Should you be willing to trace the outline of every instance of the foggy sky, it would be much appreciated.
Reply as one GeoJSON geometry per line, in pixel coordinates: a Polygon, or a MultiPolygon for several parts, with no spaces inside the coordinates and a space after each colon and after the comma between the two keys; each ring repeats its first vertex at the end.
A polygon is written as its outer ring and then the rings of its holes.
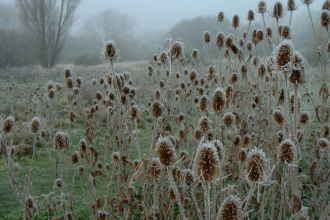
{"type": "MultiPolygon", "coordinates": [[[[177,0],[168,0],[164,1],[158,0],[82,0],[82,3],[79,7],[77,13],[79,16],[79,20],[75,23],[71,33],[76,33],[80,31],[84,19],[107,8],[117,9],[121,12],[129,15],[135,18],[137,23],[134,31],[138,34],[152,30],[169,30],[174,25],[182,19],[191,19],[199,15],[215,15],[217,16],[220,11],[224,11],[226,17],[231,19],[237,13],[241,18],[242,22],[246,22],[247,13],[249,9],[255,10],[260,0],[177,0]]],[[[314,0],[316,1],[309,6],[313,10],[320,11],[322,5],[324,1],[322,0],[314,0]]],[[[307,14],[307,7],[298,0],[297,3],[299,4],[298,13],[305,11],[307,14]]],[[[268,9],[277,1],[274,0],[265,0],[268,9]]],[[[261,15],[256,13],[256,18],[260,19],[261,15]]],[[[288,1],[282,1],[282,2],[285,7],[288,1]]],[[[293,15],[293,23],[295,21],[293,15]]]]}

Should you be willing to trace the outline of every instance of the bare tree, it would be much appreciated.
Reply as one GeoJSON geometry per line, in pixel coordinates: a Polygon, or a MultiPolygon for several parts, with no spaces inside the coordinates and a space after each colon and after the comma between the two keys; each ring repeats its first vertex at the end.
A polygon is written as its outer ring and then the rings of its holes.
{"type": "Polygon", "coordinates": [[[135,19],[129,15],[123,14],[120,11],[109,8],[102,11],[98,14],[92,16],[85,20],[83,27],[84,31],[88,34],[95,36],[98,40],[102,40],[106,41],[110,39],[116,42],[117,46],[122,49],[123,49],[125,42],[130,41],[134,34],[134,27],[136,23],[135,19]]]}
{"type": "Polygon", "coordinates": [[[57,4],[57,0],[15,0],[18,8],[20,18],[23,24],[28,28],[30,32],[34,34],[38,43],[37,48],[41,65],[45,67],[53,67],[64,45],[67,34],[70,28],[76,19],[75,14],[77,8],[82,0],[60,0],[60,4],[58,8],[57,4]]]}

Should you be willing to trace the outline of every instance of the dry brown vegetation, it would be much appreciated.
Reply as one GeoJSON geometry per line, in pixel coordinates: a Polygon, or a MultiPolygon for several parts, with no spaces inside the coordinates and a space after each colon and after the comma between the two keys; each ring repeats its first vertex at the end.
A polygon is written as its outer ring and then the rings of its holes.
{"type": "MultiPolygon", "coordinates": [[[[278,28],[273,30],[264,24],[264,29],[247,30],[242,37],[236,36],[236,29],[240,28],[240,18],[237,14],[232,19],[233,33],[218,33],[215,37],[207,30],[201,38],[208,47],[215,45],[219,48],[219,57],[213,60],[210,52],[209,64],[200,64],[198,51],[193,49],[190,61],[184,56],[184,45],[181,39],[174,41],[169,37],[167,41],[168,47],[154,56],[151,65],[144,62],[134,63],[128,66],[117,62],[119,51],[114,41],[105,42],[102,57],[108,65],[82,69],[66,68],[62,70],[54,69],[40,80],[36,69],[28,72],[2,73],[6,81],[5,103],[1,105],[2,120],[0,154],[12,188],[25,219],[203,219],[207,220],[214,219],[326,219],[330,216],[329,179],[330,172],[329,153],[330,117],[328,81],[329,74],[328,57],[330,46],[328,27],[330,23],[330,1],[324,1],[319,22],[324,29],[325,42],[314,42],[318,51],[319,65],[312,69],[291,42],[290,26],[292,14],[297,8],[294,0],[289,0],[287,5],[277,2],[269,8],[263,0],[258,4],[257,11],[263,17],[268,11],[278,28]],[[52,190],[36,194],[35,181],[39,174],[35,171],[43,152],[48,152],[51,174],[52,190]],[[23,155],[31,155],[24,173],[19,172],[21,166],[18,162],[23,155]],[[289,13],[290,23],[282,27],[277,22],[289,13]],[[28,77],[20,74],[28,74],[38,85],[32,84],[28,77]],[[270,42],[271,35],[277,35],[277,42],[270,42]],[[257,54],[257,47],[263,47],[264,54],[257,54]],[[142,65],[145,73],[137,74],[142,65]],[[50,150],[42,150],[41,145],[47,146],[50,150]],[[81,216],[81,209],[85,210],[85,216],[81,216]]],[[[303,0],[301,8],[305,9],[308,17],[310,1],[303,0]]],[[[247,18],[251,23],[255,18],[255,11],[249,11],[247,18]]],[[[218,17],[220,28],[225,15],[221,11],[218,17]]]]}

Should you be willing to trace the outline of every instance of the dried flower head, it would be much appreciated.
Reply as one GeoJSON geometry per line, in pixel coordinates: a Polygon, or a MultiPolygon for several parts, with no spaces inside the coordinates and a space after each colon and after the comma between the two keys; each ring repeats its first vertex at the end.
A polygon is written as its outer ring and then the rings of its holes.
{"type": "Polygon", "coordinates": [[[59,131],[55,134],[54,141],[54,146],[56,150],[63,151],[69,148],[70,144],[69,143],[69,137],[66,133],[59,131]]]}
{"type": "Polygon", "coordinates": [[[247,174],[247,179],[252,182],[262,182],[266,180],[266,174],[268,171],[266,155],[262,150],[255,148],[248,153],[247,160],[247,166],[246,170],[247,174]]]}
{"type": "Polygon", "coordinates": [[[252,10],[250,10],[248,11],[247,20],[251,21],[255,20],[254,11],[252,10]]]}
{"type": "Polygon", "coordinates": [[[31,121],[30,126],[30,128],[31,132],[36,133],[38,133],[40,129],[41,123],[39,118],[35,116],[31,121]]]}
{"type": "Polygon", "coordinates": [[[293,59],[293,55],[294,49],[292,42],[289,40],[284,40],[276,47],[274,55],[275,55],[274,58],[277,68],[280,69],[285,70],[292,66],[290,64],[290,63],[293,59]]]}
{"type": "Polygon", "coordinates": [[[155,151],[156,154],[159,158],[160,163],[164,166],[170,166],[174,164],[176,159],[176,155],[175,148],[172,142],[169,137],[159,137],[156,144],[155,151]]]}
{"type": "Polygon", "coordinates": [[[234,15],[233,19],[232,20],[232,27],[236,28],[239,27],[240,21],[240,19],[238,15],[234,15]]]}
{"type": "Polygon", "coordinates": [[[181,171],[181,175],[183,180],[183,182],[186,186],[190,186],[195,182],[195,178],[194,173],[192,170],[188,169],[185,169],[181,171]]]}
{"type": "Polygon", "coordinates": [[[71,160],[72,164],[76,164],[80,161],[79,160],[80,155],[78,151],[74,151],[71,156],[71,160]]]}
{"type": "Polygon", "coordinates": [[[266,30],[266,36],[270,38],[272,38],[272,31],[271,27],[267,27],[266,30]]]}
{"type": "Polygon", "coordinates": [[[199,128],[203,133],[207,133],[210,129],[211,127],[211,123],[210,119],[206,116],[204,116],[200,118],[198,122],[199,126],[199,128]]]}
{"type": "Polygon", "coordinates": [[[163,108],[163,106],[161,102],[157,100],[155,101],[151,104],[151,112],[153,116],[157,118],[161,116],[162,116],[164,106],[163,108]]]}
{"type": "Polygon", "coordinates": [[[290,26],[287,25],[283,26],[283,27],[281,31],[281,36],[285,39],[291,39],[291,31],[290,26]]]}
{"type": "Polygon", "coordinates": [[[321,13],[321,20],[320,18],[321,22],[321,26],[325,28],[329,28],[328,27],[330,23],[330,12],[327,10],[322,10],[321,13]]]}
{"type": "Polygon", "coordinates": [[[224,125],[228,127],[230,127],[234,125],[235,125],[235,117],[233,113],[229,112],[227,113],[225,113],[222,120],[223,120],[224,125]]]}
{"type": "Polygon", "coordinates": [[[116,60],[117,56],[118,58],[119,51],[114,41],[110,40],[108,41],[103,43],[103,49],[101,53],[103,59],[106,60],[116,60]]]}
{"type": "Polygon", "coordinates": [[[181,41],[177,41],[175,42],[174,42],[171,48],[171,56],[173,59],[177,59],[181,57],[182,57],[183,53],[183,43],[181,41]]]}
{"type": "Polygon", "coordinates": [[[217,220],[235,220],[242,219],[242,204],[240,198],[235,195],[230,195],[224,199],[220,207],[219,212],[217,218],[217,220]]]}
{"type": "Polygon", "coordinates": [[[216,37],[216,43],[217,47],[222,48],[224,45],[225,41],[225,37],[223,33],[224,32],[219,32],[216,37]]]}
{"type": "Polygon", "coordinates": [[[283,4],[280,2],[276,2],[273,7],[272,9],[272,13],[270,15],[273,17],[282,18],[285,14],[283,4]]]}
{"type": "Polygon", "coordinates": [[[222,12],[219,12],[218,16],[218,20],[220,23],[223,22],[224,18],[224,12],[220,11],[222,12]]]}
{"type": "Polygon", "coordinates": [[[322,6],[321,10],[326,10],[330,11],[330,1],[329,0],[325,0],[322,6]]]}
{"type": "Polygon", "coordinates": [[[282,141],[278,149],[278,156],[279,162],[284,163],[289,163],[291,164],[296,162],[297,152],[296,147],[292,141],[288,139],[287,139],[283,141],[282,141]]]}
{"type": "Polygon", "coordinates": [[[197,49],[193,49],[191,57],[194,59],[196,59],[198,56],[198,50],[197,49]]]}
{"type": "Polygon", "coordinates": [[[213,111],[218,114],[223,110],[226,100],[225,95],[225,91],[221,88],[217,88],[214,92],[212,102],[213,111]]]}
{"type": "Polygon", "coordinates": [[[198,129],[195,129],[194,134],[194,139],[196,140],[200,140],[202,138],[203,134],[203,133],[200,129],[196,128],[198,129]]]}
{"type": "Polygon", "coordinates": [[[63,186],[63,182],[62,179],[56,179],[55,181],[55,185],[59,188],[61,188],[63,186]]]}
{"type": "Polygon", "coordinates": [[[282,109],[280,108],[278,108],[273,111],[273,115],[275,122],[279,125],[283,125],[283,124],[285,121],[285,116],[282,109]]]}
{"type": "MultiPolygon", "coordinates": [[[[207,107],[208,100],[206,95],[204,95],[200,98],[199,103],[199,107],[201,111],[205,111],[207,107]]],[[[199,89],[199,93],[201,90],[203,91],[202,89],[199,89]]]]}
{"type": "Polygon", "coordinates": [[[197,149],[196,155],[194,160],[193,169],[196,177],[201,180],[208,182],[212,182],[215,181],[219,174],[220,170],[220,163],[219,159],[217,155],[217,150],[211,142],[206,142],[204,143],[200,143],[199,147],[197,149]]]}
{"type": "Polygon", "coordinates": [[[300,122],[304,125],[306,125],[309,121],[311,117],[310,113],[307,111],[303,111],[302,113],[301,111],[300,118],[300,122]]]}
{"type": "Polygon", "coordinates": [[[204,43],[205,43],[209,44],[211,40],[211,33],[209,31],[205,31],[203,35],[204,43]]]}
{"type": "Polygon", "coordinates": [[[260,1],[258,5],[258,13],[265,13],[267,8],[267,6],[265,2],[266,1],[260,1]]]}
{"type": "Polygon", "coordinates": [[[162,171],[159,164],[159,160],[157,158],[153,158],[150,163],[150,176],[155,179],[158,180],[161,174],[161,170],[162,171]]]}
{"type": "Polygon", "coordinates": [[[9,116],[3,121],[2,126],[2,131],[6,133],[9,133],[12,129],[14,125],[14,118],[11,116],[9,116]]]}
{"type": "Polygon", "coordinates": [[[325,138],[319,138],[317,141],[317,145],[322,149],[324,149],[329,146],[329,141],[325,138]]]}

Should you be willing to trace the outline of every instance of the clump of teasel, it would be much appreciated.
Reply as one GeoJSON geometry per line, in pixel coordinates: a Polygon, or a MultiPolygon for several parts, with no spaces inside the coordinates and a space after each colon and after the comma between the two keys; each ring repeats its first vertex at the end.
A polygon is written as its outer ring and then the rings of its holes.
{"type": "Polygon", "coordinates": [[[163,111],[163,107],[164,108],[162,103],[159,101],[158,100],[154,101],[151,105],[151,112],[153,116],[157,118],[161,116],[162,116],[163,111]]]}
{"type": "Polygon", "coordinates": [[[278,148],[278,158],[280,163],[287,163],[291,164],[296,162],[297,156],[297,150],[295,145],[291,140],[287,139],[283,141],[282,141],[279,147],[278,148]]]}
{"type": "Polygon", "coordinates": [[[242,214],[242,203],[240,199],[240,198],[235,195],[230,195],[224,199],[221,205],[218,213],[217,220],[235,220],[242,219],[243,215],[242,214]]]}
{"type": "Polygon", "coordinates": [[[225,105],[226,101],[225,95],[225,91],[221,88],[217,88],[214,92],[212,100],[212,107],[214,112],[218,114],[222,111],[225,105]]]}
{"type": "Polygon", "coordinates": [[[110,40],[108,41],[103,43],[103,48],[101,54],[103,59],[105,60],[109,60],[111,61],[116,60],[119,54],[119,51],[114,41],[110,40]]]}
{"type": "Polygon", "coordinates": [[[285,116],[283,112],[283,109],[280,107],[279,107],[273,111],[273,117],[275,121],[278,125],[283,125],[283,124],[285,121],[285,116]]]}
{"type": "Polygon", "coordinates": [[[246,164],[247,162],[246,169],[247,175],[246,175],[248,180],[252,182],[262,182],[266,180],[266,174],[268,171],[266,155],[261,149],[253,148],[248,154],[246,164]]]}
{"type": "Polygon", "coordinates": [[[31,121],[30,126],[30,131],[33,133],[38,133],[40,130],[41,123],[39,118],[35,116],[31,121]]]}
{"type": "Polygon", "coordinates": [[[217,150],[211,142],[207,142],[203,143],[200,143],[200,144],[197,149],[196,155],[194,159],[193,168],[195,175],[198,179],[208,182],[214,182],[218,176],[220,171],[220,163],[219,159],[217,155],[217,150]]]}
{"type": "Polygon", "coordinates": [[[12,129],[14,125],[14,118],[11,116],[9,116],[3,121],[2,126],[2,131],[6,133],[9,133],[12,129]]]}
{"type": "Polygon", "coordinates": [[[174,164],[176,160],[176,155],[175,148],[171,140],[167,137],[159,137],[156,144],[155,151],[156,154],[159,158],[160,163],[164,166],[170,166],[174,164]]]}
{"type": "Polygon", "coordinates": [[[206,133],[210,130],[211,126],[211,122],[209,118],[205,116],[204,116],[200,118],[198,122],[199,127],[200,131],[204,132],[202,133],[206,133]]]}

